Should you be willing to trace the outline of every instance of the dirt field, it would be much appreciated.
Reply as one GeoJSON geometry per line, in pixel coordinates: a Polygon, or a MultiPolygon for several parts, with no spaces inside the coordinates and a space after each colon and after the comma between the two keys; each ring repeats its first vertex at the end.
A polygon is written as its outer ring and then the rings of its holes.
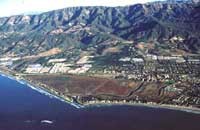
{"type": "Polygon", "coordinates": [[[58,54],[62,52],[62,50],[58,48],[53,48],[49,50],[44,52],[39,53],[38,55],[34,55],[28,56],[23,57],[23,59],[28,59],[37,58],[50,56],[58,54]]]}
{"type": "Polygon", "coordinates": [[[127,95],[134,87],[137,87],[138,83],[133,83],[129,84],[129,82],[123,81],[119,81],[110,79],[100,78],[89,77],[81,76],[61,75],[41,75],[43,76],[37,75],[34,75],[30,76],[25,76],[29,79],[33,81],[37,81],[38,82],[46,85],[53,88],[58,91],[69,95],[83,95],[81,96],[89,95],[108,94],[123,96],[127,95]],[[131,88],[130,86],[131,84],[131,88]]]}
{"type": "Polygon", "coordinates": [[[136,97],[137,96],[141,99],[143,100],[157,102],[167,101],[171,98],[177,95],[177,93],[164,91],[165,86],[163,83],[149,82],[144,82],[124,80],[120,80],[101,78],[84,76],[64,75],[27,75],[26,78],[32,81],[43,84],[47,85],[50,88],[64,95],[77,96],[84,97],[91,96],[106,99],[132,99],[136,97]]]}

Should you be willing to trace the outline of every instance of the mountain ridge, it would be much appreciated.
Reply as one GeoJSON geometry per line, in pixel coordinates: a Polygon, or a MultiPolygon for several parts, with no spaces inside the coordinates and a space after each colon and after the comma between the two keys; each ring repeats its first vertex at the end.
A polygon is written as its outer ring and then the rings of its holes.
{"type": "MultiPolygon", "coordinates": [[[[37,15],[22,15],[0,18],[0,51],[2,55],[10,54],[19,55],[29,55],[47,50],[55,47],[68,48],[76,45],[79,49],[83,46],[87,48],[85,45],[91,46],[95,46],[108,40],[112,41],[115,40],[119,40],[119,42],[128,41],[133,41],[135,45],[139,42],[152,42],[160,48],[160,46],[171,49],[176,48],[191,53],[199,53],[200,47],[200,33],[199,35],[200,25],[199,23],[200,19],[200,8],[199,4],[191,2],[168,3],[164,2],[151,2],[153,3],[142,4],[138,4],[122,7],[78,7],[68,8],[47,12],[37,15]],[[34,50],[33,52],[29,50],[34,50]],[[21,45],[23,45],[23,49],[21,45]]],[[[150,52],[158,52],[155,48],[150,52]]]]}

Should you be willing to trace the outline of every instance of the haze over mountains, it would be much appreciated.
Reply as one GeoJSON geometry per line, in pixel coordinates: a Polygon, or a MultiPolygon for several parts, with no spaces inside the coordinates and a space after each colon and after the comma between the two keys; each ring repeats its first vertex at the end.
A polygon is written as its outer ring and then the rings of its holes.
{"type": "MultiPolygon", "coordinates": [[[[1,0],[0,3],[0,17],[7,16],[23,14],[35,14],[39,13],[46,12],[59,9],[70,7],[90,6],[106,6],[110,7],[123,6],[149,2],[158,1],[158,0],[122,0],[100,0],[102,1],[94,0],[61,0],[57,1],[55,0],[51,0],[49,3],[49,0],[40,0],[39,2],[35,0],[1,0]]],[[[159,0],[161,1],[163,1],[164,0],[159,0]]]]}
{"type": "Polygon", "coordinates": [[[153,45],[154,47],[148,50],[148,53],[161,54],[165,54],[169,51],[188,53],[200,53],[200,6],[199,1],[173,1],[172,0],[165,2],[155,2],[144,4],[139,4],[122,7],[75,7],[52,11],[36,15],[22,15],[0,18],[0,55],[5,55],[20,56],[37,54],[54,48],[60,48],[64,51],[75,48],[79,50],[87,50],[87,48],[92,47],[96,51],[111,45],[105,45],[110,43],[113,47],[115,42],[122,43],[127,41],[132,42],[136,47],[138,43],[142,42],[153,45]]]}

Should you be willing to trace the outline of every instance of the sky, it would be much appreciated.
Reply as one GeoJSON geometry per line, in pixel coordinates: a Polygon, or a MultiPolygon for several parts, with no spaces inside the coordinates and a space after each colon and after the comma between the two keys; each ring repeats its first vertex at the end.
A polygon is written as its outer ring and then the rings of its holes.
{"type": "Polygon", "coordinates": [[[82,6],[121,6],[134,4],[138,3],[142,3],[154,1],[156,0],[0,0],[0,17],[15,15],[22,14],[27,14],[43,12],[59,9],[67,7],[82,6]]]}

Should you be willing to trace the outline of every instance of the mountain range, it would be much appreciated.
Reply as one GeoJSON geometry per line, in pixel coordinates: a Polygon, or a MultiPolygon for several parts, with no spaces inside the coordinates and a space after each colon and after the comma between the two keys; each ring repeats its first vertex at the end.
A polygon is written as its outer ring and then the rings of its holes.
{"type": "Polygon", "coordinates": [[[168,0],[170,1],[148,3],[144,4],[139,4],[122,7],[74,7],[57,10],[35,15],[20,15],[0,18],[0,52],[1,56],[20,56],[35,55],[39,53],[47,51],[53,48],[59,48],[64,52],[72,50],[84,51],[93,48],[96,52],[109,46],[119,46],[121,43],[128,42],[132,44],[136,47],[142,43],[145,45],[150,45],[154,46],[150,48],[147,53],[160,54],[170,54],[171,52],[178,53],[182,52],[181,54],[191,53],[200,54],[200,6],[199,1],[176,1],[168,0]]]}

